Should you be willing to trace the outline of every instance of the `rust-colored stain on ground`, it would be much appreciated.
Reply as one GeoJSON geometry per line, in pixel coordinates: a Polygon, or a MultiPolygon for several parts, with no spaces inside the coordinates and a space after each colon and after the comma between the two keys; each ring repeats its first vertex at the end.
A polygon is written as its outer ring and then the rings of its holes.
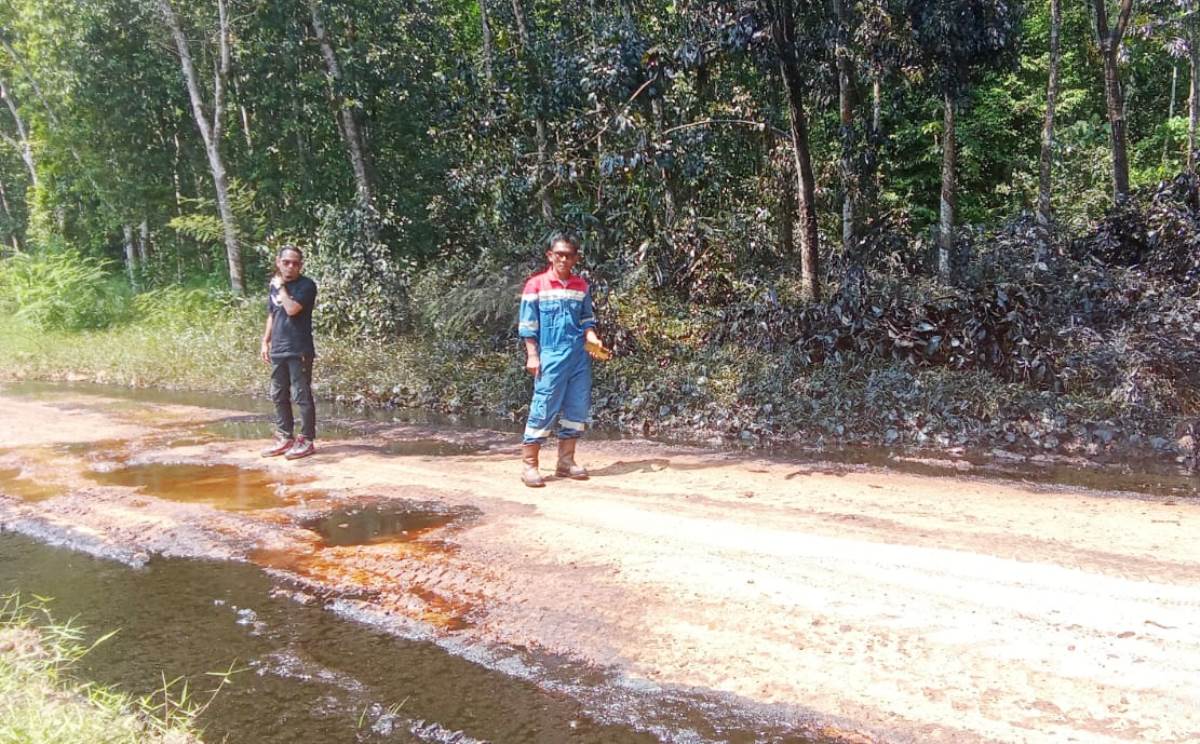
{"type": "Polygon", "coordinates": [[[295,476],[285,476],[261,470],[243,469],[233,465],[213,464],[150,463],[118,468],[104,472],[88,471],[87,477],[104,485],[135,487],[154,497],[170,500],[206,504],[229,511],[249,511],[282,507],[294,503],[295,497],[287,491],[287,486],[311,482],[310,478],[295,476]]]}
{"type": "Polygon", "coordinates": [[[448,596],[413,578],[422,568],[446,559],[453,552],[454,544],[441,540],[424,540],[424,536],[443,528],[465,514],[458,512],[439,512],[416,508],[410,504],[390,507],[373,504],[347,507],[304,521],[304,525],[322,538],[313,550],[279,549],[258,549],[248,556],[252,563],[290,573],[303,582],[345,597],[369,598],[372,604],[388,612],[421,621],[442,631],[458,631],[472,626],[468,619],[476,607],[460,598],[448,596]]]}

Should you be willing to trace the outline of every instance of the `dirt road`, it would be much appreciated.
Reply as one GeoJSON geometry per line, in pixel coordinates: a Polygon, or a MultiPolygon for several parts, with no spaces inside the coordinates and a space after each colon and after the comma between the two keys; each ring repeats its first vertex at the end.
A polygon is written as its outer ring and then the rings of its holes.
{"type": "Polygon", "coordinates": [[[700,689],[727,693],[747,707],[772,706],[818,734],[842,740],[937,742],[1200,742],[1200,501],[1040,489],[967,478],[922,477],[878,470],[805,465],[640,442],[587,442],[580,453],[594,476],[587,483],[553,480],[542,490],[525,489],[518,480],[516,437],[487,431],[463,433],[408,425],[377,425],[320,445],[319,457],[291,463],[256,456],[264,440],[230,439],[228,422],[244,421],[243,412],[113,400],[76,393],[19,396],[0,394],[0,525],[134,562],[156,553],[250,560],[294,581],[301,597],[338,598],[409,633],[455,640],[463,649],[504,645],[562,654],[615,672],[634,689],[700,689]],[[275,508],[237,508],[177,483],[160,495],[104,480],[104,476],[157,463],[218,464],[265,471],[275,508]],[[349,504],[376,509],[395,503],[444,517],[389,538],[343,545],[302,525],[349,504]]]}

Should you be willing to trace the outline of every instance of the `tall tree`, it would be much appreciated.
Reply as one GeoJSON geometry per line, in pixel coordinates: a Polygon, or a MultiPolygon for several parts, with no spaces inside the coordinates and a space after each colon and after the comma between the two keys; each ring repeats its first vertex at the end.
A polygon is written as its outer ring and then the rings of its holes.
{"type": "Polygon", "coordinates": [[[218,0],[217,59],[214,72],[211,112],[202,92],[187,38],[171,0],[157,0],[164,20],[173,38],[192,106],[194,120],[202,138],[212,177],[222,224],[231,287],[234,293],[240,295],[245,291],[242,258],[236,221],[230,198],[228,178],[221,146],[225,101],[225,85],[230,63],[230,44],[229,21],[224,0],[218,0]]]}
{"type": "Polygon", "coordinates": [[[791,145],[797,184],[796,194],[800,228],[801,292],[804,299],[814,301],[820,299],[819,256],[819,239],[816,208],[816,187],[804,100],[805,76],[800,66],[798,50],[796,6],[793,0],[765,0],[764,7],[774,54],[778,60],[779,71],[785,94],[791,145]]]}
{"type": "Polygon", "coordinates": [[[0,78],[0,96],[4,101],[14,122],[16,134],[15,138],[1,131],[0,137],[20,154],[27,169],[32,186],[36,188],[38,184],[37,169],[28,130],[20,111],[4,80],[0,78]]]}
{"type": "Polygon", "coordinates": [[[487,2],[487,0],[478,0],[480,18],[482,54],[483,60],[483,71],[485,84],[489,92],[493,89],[495,82],[494,39],[487,2]]]}
{"type": "Polygon", "coordinates": [[[1015,58],[1015,41],[1023,8],[1003,0],[909,0],[909,14],[918,49],[937,87],[943,106],[941,187],[940,191],[937,268],[943,279],[952,279],[955,241],[957,194],[957,111],[959,100],[969,88],[972,76],[979,70],[1007,65],[1015,58]]]}
{"type": "Polygon", "coordinates": [[[537,153],[537,181],[539,185],[539,196],[543,221],[549,226],[554,220],[554,212],[550,189],[552,176],[549,165],[549,145],[545,115],[541,101],[544,97],[543,86],[534,44],[531,25],[525,12],[523,0],[512,0],[512,7],[520,44],[520,53],[525,66],[526,82],[535,101],[533,115],[537,153]]]}
{"type": "Polygon", "coordinates": [[[16,221],[13,208],[10,206],[6,190],[2,179],[0,179],[0,208],[2,208],[4,218],[3,222],[8,233],[14,253],[21,253],[21,243],[16,228],[16,221]]]}
{"type": "Polygon", "coordinates": [[[1047,238],[1052,217],[1051,212],[1051,177],[1054,143],[1054,121],[1059,85],[1059,73],[1060,51],[1059,37],[1061,25],[1061,15],[1060,0],[1050,0],[1049,68],[1048,73],[1045,114],[1043,123],[1039,164],[1039,187],[1036,220],[1043,233],[1042,238],[1043,247],[1047,238]]]}
{"type": "Polygon", "coordinates": [[[346,83],[337,55],[323,19],[319,0],[307,0],[313,31],[319,45],[329,80],[330,95],[341,134],[354,175],[358,200],[366,215],[374,202],[374,187],[368,147],[361,118],[361,107],[348,101],[343,93],[346,83]]]}
{"type": "Polygon", "coordinates": [[[857,263],[859,222],[858,193],[858,175],[854,161],[859,142],[856,133],[856,87],[854,69],[855,65],[850,47],[851,13],[848,0],[833,0],[835,24],[834,39],[838,89],[841,154],[839,161],[839,174],[843,193],[842,216],[842,238],[843,250],[848,263],[857,263]]]}
{"type": "Polygon", "coordinates": [[[1181,0],[1184,18],[1189,65],[1190,92],[1188,110],[1187,170],[1190,174],[1196,172],[1198,152],[1197,131],[1200,124],[1200,3],[1196,0],[1181,0]]]}
{"type": "Polygon", "coordinates": [[[1110,129],[1110,136],[1113,196],[1116,202],[1123,202],[1129,195],[1129,169],[1125,109],[1125,99],[1119,67],[1120,48],[1128,28],[1135,0],[1118,0],[1116,24],[1110,26],[1108,0],[1092,0],[1095,28],[1103,65],[1103,73],[1106,113],[1110,129]]]}

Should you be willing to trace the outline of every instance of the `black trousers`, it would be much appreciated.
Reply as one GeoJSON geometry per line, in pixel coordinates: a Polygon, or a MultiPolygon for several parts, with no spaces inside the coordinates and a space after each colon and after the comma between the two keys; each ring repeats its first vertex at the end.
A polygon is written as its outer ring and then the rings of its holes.
{"type": "Polygon", "coordinates": [[[295,424],[292,408],[293,401],[300,411],[302,437],[311,440],[316,439],[316,416],[315,403],[311,388],[313,356],[307,355],[271,358],[272,365],[270,393],[275,407],[275,426],[277,435],[292,438],[295,424]]]}

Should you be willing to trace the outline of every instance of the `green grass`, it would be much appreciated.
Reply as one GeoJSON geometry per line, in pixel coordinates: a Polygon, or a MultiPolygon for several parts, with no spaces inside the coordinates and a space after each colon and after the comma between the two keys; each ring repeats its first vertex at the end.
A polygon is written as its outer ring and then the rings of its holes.
{"type": "MultiPolygon", "coordinates": [[[[193,722],[216,695],[215,689],[201,702],[191,696],[185,683],[165,681],[158,692],[135,699],[110,688],[77,679],[71,669],[92,647],[105,641],[112,633],[86,646],[81,626],[70,623],[55,623],[42,598],[24,599],[18,594],[0,596],[0,744],[193,744],[201,739],[193,722]]],[[[228,681],[229,673],[218,674],[217,691],[228,681]]]]}

